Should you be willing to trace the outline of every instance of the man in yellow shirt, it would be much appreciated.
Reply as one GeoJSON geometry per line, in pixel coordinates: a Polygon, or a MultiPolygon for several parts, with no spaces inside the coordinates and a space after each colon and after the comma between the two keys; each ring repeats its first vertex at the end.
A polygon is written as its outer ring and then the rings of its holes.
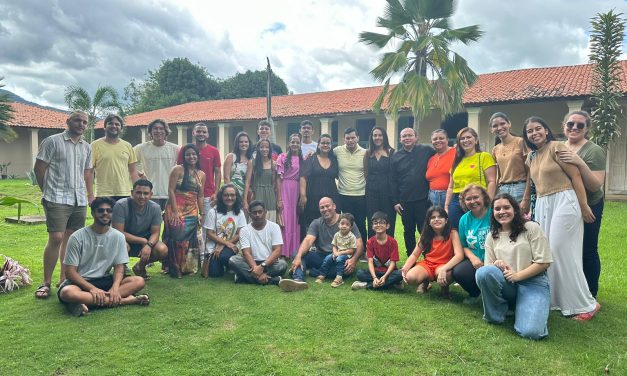
{"type": "Polygon", "coordinates": [[[136,155],[131,144],[125,141],[120,138],[124,124],[123,120],[120,116],[113,114],[109,114],[105,119],[104,123],[105,127],[105,137],[92,142],[92,158],[95,174],[95,178],[96,196],[100,197],[107,196],[111,197],[115,200],[129,196],[133,182],[137,180],[136,166],[137,160],[136,155]]]}
{"type": "MultiPolygon", "coordinates": [[[[361,234],[364,245],[367,240],[367,233],[365,224],[366,216],[365,185],[366,184],[364,172],[364,157],[367,151],[359,145],[359,137],[355,128],[347,128],[344,133],[344,138],[345,144],[335,148],[333,152],[337,158],[339,171],[338,178],[339,206],[342,213],[350,213],[354,216],[355,222],[361,234]]],[[[355,258],[361,255],[354,255],[355,258]]]]}

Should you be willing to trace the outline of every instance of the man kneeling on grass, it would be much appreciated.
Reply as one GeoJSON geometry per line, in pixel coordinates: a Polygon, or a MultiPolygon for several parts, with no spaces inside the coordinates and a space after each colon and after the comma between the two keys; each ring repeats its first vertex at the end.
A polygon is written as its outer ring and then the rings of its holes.
{"type": "Polygon", "coordinates": [[[388,215],[379,211],[374,213],[371,219],[375,233],[367,242],[366,248],[366,252],[368,260],[368,270],[361,269],[357,271],[357,280],[352,285],[353,290],[366,288],[371,289],[386,289],[392,287],[402,287],[402,275],[397,269],[396,264],[399,260],[398,246],[397,241],[386,233],[389,226],[388,215]]]}
{"type": "Polygon", "coordinates": [[[255,200],[249,204],[249,214],[252,222],[240,230],[240,243],[241,253],[229,258],[229,266],[235,273],[235,282],[265,285],[269,284],[278,285],[282,275],[286,272],[288,266],[286,261],[280,258],[283,242],[281,231],[279,225],[266,219],[267,210],[263,202],[255,200]]]}
{"type": "Polygon", "coordinates": [[[159,241],[159,236],[162,219],[160,204],[151,201],[153,185],[149,180],[139,179],[133,185],[131,197],[118,200],[114,207],[112,219],[112,227],[123,233],[126,240],[126,246],[130,257],[139,257],[140,259],[132,268],[134,274],[142,277],[146,280],[150,279],[146,271],[146,265],[153,262],[165,260],[168,253],[168,248],[163,242],[159,241]]]}
{"type": "Polygon", "coordinates": [[[76,316],[82,316],[88,312],[88,306],[97,307],[112,307],[132,304],[149,305],[149,295],[133,295],[143,288],[145,283],[143,278],[136,276],[124,277],[125,264],[129,261],[124,235],[115,229],[110,228],[111,216],[115,202],[110,197],[98,197],[90,205],[94,223],[75,232],[69,239],[65,256],[63,263],[66,270],[67,279],[62,282],[57,292],[59,300],[66,305],[69,311],[76,316]],[[112,267],[114,270],[113,275],[109,274],[112,267]]]}

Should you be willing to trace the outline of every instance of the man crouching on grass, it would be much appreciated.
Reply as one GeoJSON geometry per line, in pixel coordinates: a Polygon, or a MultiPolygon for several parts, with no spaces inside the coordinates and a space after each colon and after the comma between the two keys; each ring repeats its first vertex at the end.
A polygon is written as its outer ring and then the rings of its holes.
{"type": "Polygon", "coordinates": [[[66,270],[66,278],[59,287],[57,294],[60,301],[65,304],[70,312],[76,316],[82,316],[88,312],[88,306],[97,307],[112,307],[132,304],[149,305],[149,295],[133,295],[143,288],[145,283],[142,277],[134,276],[124,277],[125,264],[129,261],[124,234],[110,227],[113,208],[115,203],[110,197],[98,197],[90,205],[94,223],[73,233],[69,239],[63,263],[66,270]],[[109,273],[113,267],[113,276],[109,273]]]}

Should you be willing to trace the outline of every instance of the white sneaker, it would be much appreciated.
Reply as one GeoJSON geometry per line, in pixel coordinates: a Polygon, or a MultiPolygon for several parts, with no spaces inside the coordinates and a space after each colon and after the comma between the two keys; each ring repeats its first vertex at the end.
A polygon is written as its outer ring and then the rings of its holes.
{"type": "Polygon", "coordinates": [[[355,281],[351,286],[352,290],[356,290],[363,289],[367,288],[367,283],[365,282],[355,281]]]}
{"type": "Polygon", "coordinates": [[[281,290],[285,292],[291,292],[303,290],[308,288],[308,284],[306,282],[297,280],[289,279],[281,279],[278,285],[281,290]]]}

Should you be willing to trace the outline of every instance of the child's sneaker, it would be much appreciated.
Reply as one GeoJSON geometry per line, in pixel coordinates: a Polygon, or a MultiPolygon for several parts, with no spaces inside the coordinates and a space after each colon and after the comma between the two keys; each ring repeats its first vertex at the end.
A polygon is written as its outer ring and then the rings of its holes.
{"type": "Polygon", "coordinates": [[[351,285],[352,290],[356,290],[363,289],[367,288],[367,283],[365,282],[356,281],[351,285]]]}
{"type": "Polygon", "coordinates": [[[344,282],[342,277],[336,277],[332,283],[331,282],[331,287],[338,287],[345,283],[344,282]]]}
{"type": "Polygon", "coordinates": [[[316,278],[315,283],[320,284],[322,284],[324,282],[325,278],[324,276],[320,276],[316,278]]]}

